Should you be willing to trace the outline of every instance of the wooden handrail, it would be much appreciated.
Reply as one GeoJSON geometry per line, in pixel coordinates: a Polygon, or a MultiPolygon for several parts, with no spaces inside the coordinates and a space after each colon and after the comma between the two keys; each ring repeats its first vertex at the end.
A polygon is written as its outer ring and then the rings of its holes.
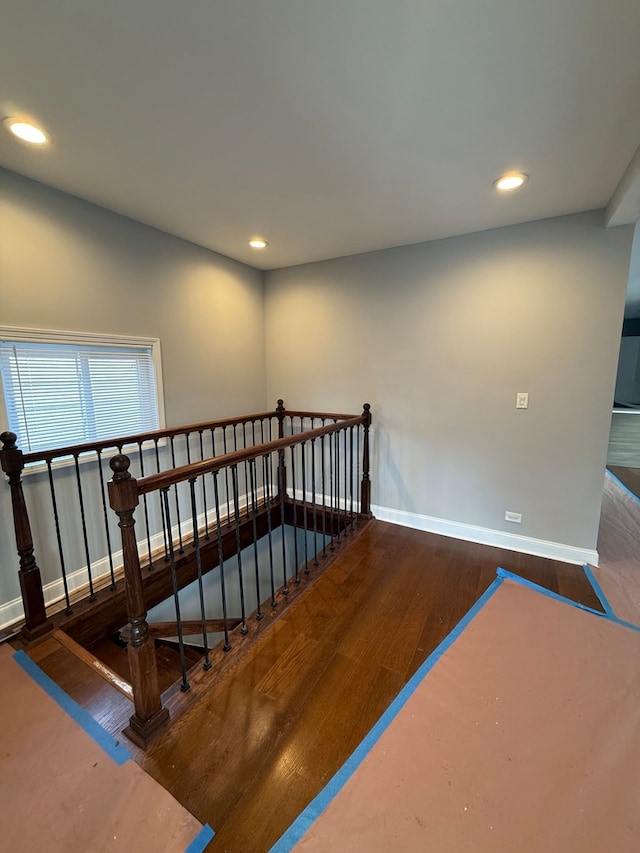
{"type": "MultiPolygon", "coordinates": [[[[367,425],[367,419],[365,415],[351,416],[341,421],[286,437],[229,453],[202,461],[178,467],[136,480],[138,496],[167,488],[181,482],[196,478],[203,474],[209,473],[239,464],[248,460],[266,456],[270,454],[319,437],[362,424],[367,425]]],[[[116,456],[110,466],[115,470],[113,463],[121,457],[116,456]]]]}
{"type": "Polygon", "coordinates": [[[23,454],[24,464],[52,461],[58,458],[78,455],[93,451],[102,451],[107,449],[124,447],[125,445],[142,443],[148,441],[166,438],[228,426],[251,423],[264,419],[277,417],[275,409],[266,412],[262,412],[234,417],[173,427],[93,442],[88,442],[41,451],[23,454]]]}
{"type": "Polygon", "coordinates": [[[300,410],[287,410],[284,413],[286,417],[296,417],[312,419],[316,420],[329,419],[338,421],[353,418],[354,414],[319,412],[300,410]]]}

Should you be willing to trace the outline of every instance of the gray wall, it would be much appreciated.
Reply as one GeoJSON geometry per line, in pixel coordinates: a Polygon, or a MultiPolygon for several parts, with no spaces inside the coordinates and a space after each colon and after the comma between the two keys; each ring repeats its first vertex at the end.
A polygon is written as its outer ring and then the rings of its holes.
{"type": "Polygon", "coordinates": [[[595,547],[633,228],[604,229],[602,212],[590,212],[427,243],[268,272],[266,294],[267,398],[284,391],[290,407],[350,411],[366,400],[372,404],[374,418],[373,503],[388,508],[586,549],[595,547]],[[516,411],[515,402],[517,391],[530,392],[529,410],[516,411]],[[521,526],[504,520],[505,509],[524,514],[521,526]]]}
{"type": "Polygon", "coordinates": [[[265,401],[263,298],[263,273],[247,266],[0,169],[0,324],[29,327],[160,337],[162,350],[166,419],[170,425],[263,408],[265,401]]]}
{"type": "MultiPolygon", "coordinates": [[[[166,424],[173,425],[265,409],[264,324],[263,274],[256,270],[0,169],[0,324],[36,328],[157,337],[161,339],[166,424]]],[[[18,595],[15,550],[7,483],[0,484],[0,604],[18,595]]]]}

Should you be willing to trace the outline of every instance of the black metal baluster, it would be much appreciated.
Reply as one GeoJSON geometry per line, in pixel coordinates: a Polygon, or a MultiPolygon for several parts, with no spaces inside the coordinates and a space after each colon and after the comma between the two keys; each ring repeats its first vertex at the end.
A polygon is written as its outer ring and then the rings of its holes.
{"type": "MultiPolygon", "coordinates": [[[[164,556],[164,560],[168,561],[169,557],[168,544],[168,540],[166,522],[164,510],[164,505],[162,497],[160,493],[158,493],[160,504],[161,522],[163,538],[164,556]]],[[[161,469],[159,450],[159,438],[155,437],[154,439],[156,466],[156,473],[160,473],[161,469]]]]}
{"type": "Polygon", "coordinates": [[[335,457],[335,483],[336,505],[336,517],[337,541],[340,542],[342,533],[340,525],[341,520],[340,515],[340,432],[334,433],[335,457]]]}
{"type": "Polygon", "coordinates": [[[347,462],[346,451],[346,434],[345,430],[341,430],[337,435],[339,454],[340,465],[339,478],[339,513],[343,518],[343,522],[340,526],[340,531],[343,536],[347,537],[347,522],[346,511],[347,507],[346,492],[346,466],[347,462]]]}
{"type": "Polygon", "coordinates": [[[354,516],[354,501],[353,497],[354,493],[354,485],[353,478],[354,474],[353,457],[353,434],[354,428],[352,425],[349,430],[349,443],[350,447],[349,452],[349,462],[350,470],[349,479],[350,501],[350,525],[353,526],[354,516]]]}
{"type": "MultiPolygon", "coordinates": [[[[192,461],[191,457],[190,442],[190,433],[184,432],[186,452],[187,464],[190,465],[192,461]]],[[[197,525],[197,517],[192,519],[192,526],[193,524],[197,525]]],[[[195,548],[195,537],[192,542],[192,547],[195,548]]],[[[195,533],[195,526],[192,531],[192,533],[195,533]]]]}
{"type": "MultiPolygon", "coordinates": [[[[291,450],[292,493],[293,505],[293,519],[294,541],[294,554],[295,576],[295,583],[300,584],[299,571],[298,542],[298,523],[297,508],[296,485],[296,473],[295,458],[296,446],[292,446],[291,450]]],[[[282,521],[283,535],[284,542],[284,514],[282,521]]]]}
{"type": "MultiPolygon", "coordinates": [[[[210,540],[208,514],[208,507],[206,489],[206,479],[204,474],[201,479],[202,487],[202,498],[204,514],[205,538],[206,540],[210,540]]],[[[203,432],[202,428],[199,432],[199,441],[201,460],[203,462],[205,457],[204,455],[203,432]]]]}
{"type": "Polygon", "coordinates": [[[331,551],[335,551],[334,538],[334,471],[333,466],[334,462],[333,443],[334,434],[330,434],[327,436],[329,445],[329,484],[330,498],[329,502],[330,508],[330,534],[331,538],[329,547],[331,551]]]}
{"type": "MultiPolygon", "coordinates": [[[[269,462],[270,482],[271,488],[275,484],[276,480],[273,475],[273,470],[274,456],[272,453],[269,458],[269,462]]],[[[273,441],[273,420],[271,417],[269,420],[269,441],[273,441]]],[[[272,488],[270,490],[272,493],[272,488]]]]}
{"type": "Polygon", "coordinates": [[[316,439],[314,437],[311,442],[311,471],[312,481],[311,485],[312,493],[312,506],[314,537],[314,560],[313,562],[314,566],[318,566],[318,552],[317,539],[318,531],[316,505],[316,486],[315,443],[316,439]]]}
{"type": "Polygon", "coordinates": [[[206,615],[203,584],[201,556],[197,517],[196,495],[195,490],[196,478],[191,478],[189,482],[191,501],[192,517],[192,521],[194,533],[194,542],[196,557],[197,576],[198,582],[201,617],[204,654],[205,660],[203,666],[203,670],[209,670],[212,666],[209,656],[208,639],[206,623],[206,615]]]}
{"type": "Polygon", "coordinates": [[[360,440],[362,426],[358,424],[356,435],[357,442],[356,457],[356,486],[358,498],[357,503],[359,514],[362,510],[359,490],[359,486],[361,479],[361,454],[360,450],[361,438],[360,440]]]}
{"type": "Polygon", "coordinates": [[[289,595],[287,572],[286,547],[285,532],[284,528],[285,516],[284,499],[285,495],[284,474],[285,451],[281,449],[278,453],[278,491],[280,498],[280,506],[281,522],[280,527],[282,543],[282,566],[283,588],[283,595],[289,595]]]}
{"type": "Polygon", "coordinates": [[[215,431],[215,427],[211,429],[211,437],[212,449],[211,456],[212,458],[216,458],[216,452],[215,431]]]}
{"type": "MultiPolygon", "coordinates": [[[[148,553],[148,569],[152,570],[152,556],[151,539],[149,519],[148,508],[147,495],[146,492],[143,496],[143,505],[145,524],[145,529],[148,553]]],[[[139,468],[140,466],[141,477],[145,476],[143,453],[143,442],[138,440],[139,468]]]]}
{"type": "Polygon", "coordinates": [[[341,475],[343,466],[342,459],[341,443],[342,435],[341,431],[339,431],[335,434],[336,438],[336,466],[337,518],[338,538],[340,539],[344,532],[341,522],[342,510],[342,488],[341,475]]]}
{"type": "Polygon", "coordinates": [[[51,460],[47,460],[47,464],[50,488],[58,548],[66,607],[65,612],[68,616],[73,612],[70,600],[63,548],[58,510],[57,505],[51,460]]]}
{"type": "Polygon", "coordinates": [[[217,532],[218,555],[223,615],[224,642],[223,649],[225,652],[230,650],[231,646],[229,640],[228,621],[224,569],[224,560],[222,539],[218,479],[218,471],[214,471],[212,475],[214,479],[214,494],[217,532]]]}
{"type": "Polygon", "coordinates": [[[257,499],[257,481],[256,460],[254,458],[249,461],[249,469],[251,484],[252,514],[252,524],[253,542],[257,605],[256,614],[256,618],[259,622],[263,617],[261,607],[261,600],[259,570],[257,523],[258,502],[257,499]]]}
{"type": "Polygon", "coordinates": [[[270,477],[270,467],[269,454],[263,456],[264,480],[264,484],[266,492],[267,519],[269,554],[270,579],[271,589],[271,607],[275,608],[277,604],[275,597],[275,586],[273,557],[272,540],[271,498],[270,477]]]}
{"type": "Polygon", "coordinates": [[[303,499],[303,515],[304,537],[305,565],[304,573],[309,574],[308,535],[308,505],[306,479],[306,464],[305,453],[306,441],[301,444],[302,485],[303,499]]]}
{"type": "Polygon", "coordinates": [[[109,587],[112,591],[116,589],[116,583],[114,566],[109,525],[109,515],[107,509],[106,492],[102,464],[101,449],[97,449],[97,463],[99,474],[103,515],[103,519],[105,532],[111,582],[109,587]]]}
{"type": "MultiPolygon", "coordinates": [[[[179,555],[184,553],[182,533],[182,527],[180,513],[178,489],[178,484],[176,483],[173,487],[176,512],[177,529],[179,546],[178,551],[179,555]]],[[[170,436],[170,445],[172,466],[175,470],[176,464],[174,440],[174,436],[170,436]]],[[[168,536],[170,543],[172,543],[173,537],[173,532],[170,524],[168,531],[168,536]]]]}
{"type": "Polygon", "coordinates": [[[244,588],[241,548],[240,521],[240,514],[238,488],[238,476],[237,465],[233,465],[231,470],[232,474],[232,479],[234,506],[235,534],[238,570],[240,600],[241,608],[241,634],[248,634],[248,628],[246,624],[246,618],[244,588]]]}
{"type": "MultiPolygon", "coordinates": [[[[233,448],[234,452],[238,450],[236,424],[232,424],[233,434],[233,448]]],[[[236,508],[237,498],[239,498],[239,490],[238,483],[236,479],[236,487],[234,490],[234,513],[236,508]],[[238,493],[236,498],[236,492],[238,493]]]]}
{"type": "Polygon", "coordinates": [[[90,594],[89,601],[95,601],[96,597],[93,585],[92,569],[89,548],[84,502],[79,463],[79,456],[76,452],[74,456],[76,476],[77,489],[80,507],[82,530],[87,566],[88,578],[90,594]]]}
{"type": "MultiPolygon", "coordinates": [[[[173,545],[173,541],[170,537],[169,544],[169,553],[174,602],[176,614],[176,621],[178,636],[178,643],[182,677],[182,682],[180,688],[182,692],[186,692],[190,687],[187,677],[187,673],[180,608],[179,595],[176,570],[175,554],[173,545]]],[[[170,530],[172,526],[171,521],[169,496],[170,486],[161,490],[168,525],[170,530]]]]}
{"type": "MultiPolygon", "coordinates": [[[[248,484],[249,479],[248,476],[248,462],[246,459],[243,464],[244,470],[244,487],[246,499],[245,513],[248,518],[250,514],[250,498],[248,484]]],[[[242,422],[242,429],[243,449],[247,449],[246,422],[242,422]]]]}
{"type": "MultiPolygon", "coordinates": [[[[326,437],[322,436],[320,440],[321,448],[321,483],[322,505],[322,524],[323,546],[323,557],[327,558],[327,529],[326,525],[327,515],[327,501],[326,478],[326,460],[325,451],[326,437]]],[[[325,427],[325,419],[321,419],[321,426],[325,427]]]]}
{"type": "MultiPolygon", "coordinates": [[[[229,517],[231,512],[229,496],[229,468],[225,466],[225,493],[226,501],[227,517],[229,517]]],[[[223,425],[222,431],[223,437],[223,454],[226,455],[228,451],[227,444],[226,425],[223,425]]]]}

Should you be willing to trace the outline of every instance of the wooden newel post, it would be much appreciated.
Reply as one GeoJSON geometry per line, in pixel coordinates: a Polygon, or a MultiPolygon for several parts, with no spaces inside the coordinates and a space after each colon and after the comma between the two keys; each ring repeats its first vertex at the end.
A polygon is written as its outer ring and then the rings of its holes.
{"type": "MultiPolygon", "coordinates": [[[[278,496],[286,495],[287,483],[285,457],[285,451],[281,449],[278,453],[279,460],[278,465],[278,496]]],[[[278,421],[278,438],[284,438],[284,430],[285,408],[283,399],[278,399],[277,404],[276,413],[278,421]]]]}
{"type": "Polygon", "coordinates": [[[139,557],[134,527],[134,511],[139,501],[136,481],[129,472],[130,461],[127,456],[117,455],[110,460],[110,466],[115,475],[108,485],[110,506],[118,515],[122,538],[126,598],[129,622],[131,627],[128,643],[128,657],[134,700],[135,712],[124,733],[145,750],[148,745],[150,738],[169,718],[169,711],[161,705],[161,701],[154,642],[149,633],[139,557]]]}
{"type": "Polygon", "coordinates": [[[278,399],[277,403],[276,412],[277,417],[278,421],[278,438],[284,438],[284,428],[285,408],[283,399],[278,399]]]}
{"type": "Polygon", "coordinates": [[[363,436],[362,479],[361,486],[361,513],[365,515],[371,515],[370,490],[370,470],[369,447],[369,433],[371,422],[370,404],[365,403],[363,407],[363,419],[364,417],[363,436]]]}
{"type": "Polygon", "coordinates": [[[19,560],[19,579],[25,614],[25,627],[21,630],[26,639],[30,640],[45,633],[53,627],[47,619],[40,570],[35,560],[31,529],[24,496],[21,477],[24,466],[23,453],[16,445],[16,435],[11,432],[3,432],[0,436],[2,447],[0,454],[2,470],[7,474],[10,486],[16,543],[19,560]]]}

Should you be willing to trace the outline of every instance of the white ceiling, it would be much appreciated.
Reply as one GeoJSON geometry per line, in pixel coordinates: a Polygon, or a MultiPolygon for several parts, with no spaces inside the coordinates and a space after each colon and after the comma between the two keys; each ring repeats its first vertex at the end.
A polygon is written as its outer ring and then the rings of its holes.
{"type": "Polygon", "coordinates": [[[0,28],[0,115],[30,114],[51,132],[54,142],[46,151],[23,147],[6,133],[0,133],[0,165],[130,217],[261,268],[272,268],[470,232],[512,223],[607,206],[640,143],[640,0],[184,0],[22,0],[3,3],[0,28]],[[490,184],[502,172],[517,169],[530,174],[529,184],[512,196],[497,196],[490,184]],[[264,235],[271,245],[262,254],[248,248],[247,239],[255,234],[264,235]]]}

